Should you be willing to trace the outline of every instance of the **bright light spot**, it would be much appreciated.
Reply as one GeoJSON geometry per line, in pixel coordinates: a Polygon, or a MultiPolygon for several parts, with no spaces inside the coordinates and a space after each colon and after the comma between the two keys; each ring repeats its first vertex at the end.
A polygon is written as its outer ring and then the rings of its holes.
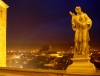
{"type": "Polygon", "coordinates": [[[13,56],[13,58],[20,58],[20,56],[15,56],[17,55],[13,56]]]}
{"type": "Polygon", "coordinates": [[[62,52],[58,52],[56,53],[60,53],[62,52]]]}

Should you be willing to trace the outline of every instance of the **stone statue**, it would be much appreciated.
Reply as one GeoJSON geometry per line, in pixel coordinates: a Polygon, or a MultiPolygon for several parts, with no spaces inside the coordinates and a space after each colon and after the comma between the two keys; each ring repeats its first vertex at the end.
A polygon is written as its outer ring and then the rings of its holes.
{"type": "Polygon", "coordinates": [[[89,29],[90,29],[92,25],[92,21],[88,16],[86,13],[82,12],[80,5],[79,7],[78,5],[75,9],[75,10],[77,14],[76,15],[70,11],[69,13],[70,13],[72,17],[72,22],[71,20],[72,26],[72,28],[75,32],[75,40],[74,38],[75,46],[75,54],[79,55],[88,54],[89,52],[89,43],[88,43],[90,40],[89,33],[89,29]]]}

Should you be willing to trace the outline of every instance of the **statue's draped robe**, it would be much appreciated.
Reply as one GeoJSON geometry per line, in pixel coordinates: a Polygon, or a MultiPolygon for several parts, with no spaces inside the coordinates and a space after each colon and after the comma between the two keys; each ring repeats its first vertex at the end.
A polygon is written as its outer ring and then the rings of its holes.
{"type": "Polygon", "coordinates": [[[82,12],[82,14],[81,15],[76,15],[72,17],[72,28],[75,31],[75,38],[74,39],[75,42],[87,42],[90,41],[89,32],[88,31],[91,28],[92,25],[92,20],[88,17],[88,15],[85,13],[82,12]],[[78,24],[76,23],[75,19],[82,23],[81,24],[78,24]],[[82,24],[82,25],[81,25],[82,24]]]}

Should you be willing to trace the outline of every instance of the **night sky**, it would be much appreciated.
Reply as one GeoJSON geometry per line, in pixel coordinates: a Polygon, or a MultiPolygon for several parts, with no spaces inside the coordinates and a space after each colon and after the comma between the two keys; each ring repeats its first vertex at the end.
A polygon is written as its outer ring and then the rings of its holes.
{"type": "Polygon", "coordinates": [[[71,11],[75,13],[75,10],[74,10],[76,6],[81,6],[83,11],[83,12],[87,13],[90,18],[92,19],[93,23],[92,27],[89,32],[90,32],[90,40],[91,38],[90,44],[96,44],[100,45],[100,33],[99,35],[100,29],[100,0],[3,0],[5,3],[9,5],[8,11],[7,14],[7,44],[14,43],[20,43],[37,44],[49,44],[47,43],[62,44],[73,43],[74,41],[74,31],[72,30],[71,23],[71,17],[69,13],[69,11],[71,11]]]}

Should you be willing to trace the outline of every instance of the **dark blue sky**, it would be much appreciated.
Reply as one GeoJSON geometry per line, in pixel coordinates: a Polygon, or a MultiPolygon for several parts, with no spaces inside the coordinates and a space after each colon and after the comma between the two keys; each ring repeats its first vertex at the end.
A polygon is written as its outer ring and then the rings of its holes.
{"type": "Polygon", "coordinates": [[[8,11],[7,22],[7,43],[23,43],[44,44],[44,43],[46,44],[50,43],[50,42],[59,44],[72,43],[74,42],[74,32],[71,27],[71,17],[69,13],[69,11],[75,12],[74,10],[77,5],[81,6],[83,11],[87,13],[91,19],[92,19],[93,23],[92,27],[89,32],[90,32],[91,44],[100,44],[100,33],[99,35],[100,29],[100,1],[98,0],[3,0],[5,3],[9,5],[8,11]]]}

